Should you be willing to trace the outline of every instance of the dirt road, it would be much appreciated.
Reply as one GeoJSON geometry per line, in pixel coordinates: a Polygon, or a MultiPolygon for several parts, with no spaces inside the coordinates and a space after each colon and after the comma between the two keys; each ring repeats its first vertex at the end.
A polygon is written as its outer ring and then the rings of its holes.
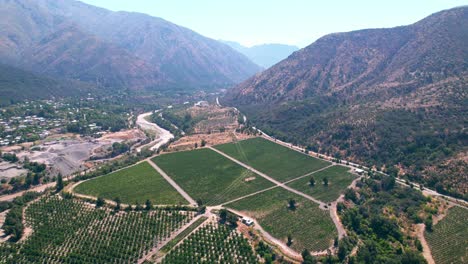
{"type": "Polygon", "coordinates": [[[430,248],[425,238],[424,234],[425,228],[425,224],[418,224],[416,225],[417,231],[417,236],[422,245],[423,249],[423,251],[422,253],[428,264],[435,264],[435,262],[432,256],[430,248]]]}
{"type": "Polygon", "coordinates": [[[165,246],[168,242],[172,241],[178,235],[183,232],[202,217],[205,215],[199,215],[195,217],[181,228],[174,232],[166,239],[162,241],[159,241],[156,247],[155,247],[145,255],[141,258],[139,259],[137,263],[140,264],[144,263],[147,259],[149,262],[151,258],[160,251],[161,248],[165,246]]]}
{"type": "Polygon", "coordinates": [[[195,206],[197,205],[196,201],[192,198],[171,178],[158,166],[150,159],[147,159],[148,163],[160,174],[164,177],[166,181],[174,187],[190,204],[195,206]]]}
{"type": "MultiPolygon", "coordinates": [[[[298,261],[302,261],[302,255],[292,249],[285,244],[284,242],[277,239],[264,230],[258,223],[255,219],[252,219],[254,222],[253,228],[259,231],[263,239],[267,241],[271,244],[278,246],[279,250],[284,254],[288,256],[288,257],[298,261]]],[[[231,211],[236,214],[243,217],[244,217],[248,216],[239,211],[234,210],[230,208],[229,207],[229,211],[231,211]]],[[[315,254],[319,254],[323,252],[315,252],[315,254]]]]}
{"type": "Polygon", "coordinates": [[[47,188],[51,188],[55,187],[55,182],[51,182],[53,183],[49,183],[45,184],[32,188],[28,190],[23,191],[12,194],[6,195],[0,197],[0,201],[10,201],[17,197],[21,196],[26,192],[44,192],[47,188]]]}
{"type": "Polygon", "coordinates": [[[239,161],[220,151],[214,148],[210,147],[208,147],[208,148],[229,159],[234,162],[255,173],[268,180],[278,186],[287,190],[303,197],[318,204],[321,209],[326,210],[326,204],[308,195],[289,187],[284,184],[261,172],[246,164],[239,161]]]}
{"type": "MultiPolygon", "coordinates": [[[[424,187],[423,193],[428,195],[441,197],[454,203],[454,205],[461,207],[468,210],[468,202],[463,200],[439,193],[437,191],[424,187]]],[[[261,133],[263,138],[276,143],[297,151],[304,154],[305,149],[283,141],[277,139],[267,134],[259,129],[254,127],[254,129],[261,133]]],[[[365,170],[371,169],[359,164],[344,160],[341,160],[341,166],[346,166],[352,168],[361,168],[365,170]]],[[[308,152],[314,155],[318,155],[322,156],[324,160],[331,161],[333,160],[333,157],[327,156],[326,155],[314,152],[308,152]]],[[[408,186],[405,180],[398,178],[397,177],[396,182],[404,186],[408,186]]],[[[419,184],[414,182],[409,182],[415,186],[419,186],[419,184]]],[[[383,174],[389,176],[382,172],[378,172],[383,174]]]]}

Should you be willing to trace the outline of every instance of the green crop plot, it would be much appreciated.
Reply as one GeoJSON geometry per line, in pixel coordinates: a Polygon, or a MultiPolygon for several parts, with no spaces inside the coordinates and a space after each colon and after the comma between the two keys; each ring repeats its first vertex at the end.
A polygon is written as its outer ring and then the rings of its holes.
{"type": "Polygon", "coordinates": [[[229,263],[250,264],[259,262],[252,248],[246,239],[241,234],[226,226],[212,223],[202,227],[196,231],[187,238],[179,245],[168,253],[162,261],[161,264],[186,263],[229,263]]]}
{"type": "Polygon", "coordinates": [[[352,174],[348,172],[349,168],[341,166],[334,166],[321,171],[314,174],[309,177],[306,177],[290,183],[287,185],[293,188],[324,202],[330,202],[336,200],[352,182],[356,177],[352,174]],[[316,183],[313,186],[309,183],[312,176],[316,183]],[[328,183],[326,186],[324,183],[324,178],[328,179],[328,183]]]}
{"type": "Polygon", "coordinates": [[[458,207],[449,208],[448,214],[439,222],[433,226],[433,231],[424,233],[431,249],[431,252],[436,263],[440,264],[459,263],[468,263],[468,229],[467,225],[468,221],[468,210],[458,207]]]}
{"type": "Polygon", "coordinates": [[[280,181],[285,181],[293,179],[327,166],[331,164],[330,163],[303,154],[262,138],[254,138],[235,143],[231,143],[215,146],[215,148],[240,161],[280,181]]]}
{"type": "Polygon", "coordinates": [[[201,199],[205,205],[217,205],[248,194],[273,186],[272,183],[259,176],[215,152],[209,149],[198,149],[198,150],[166,154],[155,157],[153,161],[160,167],[194,199],[201,199]]]}
{"type": "Polygon", "coordinates": [[[306,248],[312,251],[320,251],[329,248],[337,234],[335,227],[331,219],[328,211],[321,210],[318,205],[295,194],[281,188],[276,188],[226,205],[227,207],[244,213],[258,220],[259,224],[270,234],[286,243],[288,235],[292,236],[293,242],[291,246],[294,250],[301,251],[306,248]],[[288,206],[288,199],[294,199],[297,204],[297,209],[291,210],[288,206]]]}
{"type": "Polygon", "coordinates": [[[154,204],[162,204],[166,205],[175,204],[187,204],[188,202],[146,161],[137,165],[97,178],[86,181],[75,187],[74,191],[78,193],[97,197],[100,196],[107,199],[112,199],[119,197],[123,203],[133,204],[137,202],[143,204],[146,200],[150,200],[154,204]]]}
{"type": "Polygon", "coordinates": [[[195,216],[194,212],[167,211],[161,210],[138,212],[122,212],[116,213],[108,209],[97,209],[77,199],[65,199],[55,196],[50,196],[33,203],[25,211],[26,224],[32,228],[33,232],[26,240],[20,243],[0,243],[0,263],[135,263],[161,241],[168,238],[174,232],[190,221],[195,216]]]}

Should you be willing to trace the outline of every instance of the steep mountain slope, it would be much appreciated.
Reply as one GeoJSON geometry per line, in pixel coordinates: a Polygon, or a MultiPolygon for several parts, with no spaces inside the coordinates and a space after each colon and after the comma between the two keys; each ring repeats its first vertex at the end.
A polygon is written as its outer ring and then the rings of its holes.
{"type": "Polygon", "coordinates": [[[467,168],[468,139],[466,131],[468,104],[466,90],[468,75],[468,7],[461,7],[436,13],[412,25],[387,29],[373,29],[327,35],[273,67],[241,84],[227,95],[225,101],[238,107],[247,113],[258,126],[281,137],[339,157],[345,157],[392,171],[398,169],[400,173],[419,179],[423,182],[444,191],[467,195],[468,187],[464,170],[459,170],[455,163],[467,168]]]}
{"type": "Polygon", "coordinates": [[[239,43],[230,41],[222,41],[234,49],[246,56],[255,63],[265,68],[268,68],[285,59],[300,48],[290,45],[280,44],[270,44],[256,45],[249,48],[241,45],[239,43]]]}
{"type": "Polygon", "coordinates": [[[75,26],[65,26],[44,38],[22,54],[26,58],[26,63],[21,66],[28,69],[28,63],[34,71],[43,74],[49,74],[55,76],[66,76],[73,79],[77,79],[81,81],[90,82],[105,86],[142,88],[148,84],[157,84],[161,78],[158,79],[157,69],[141,59],[111,44],[105,43],[93,36],[82,32],[75,26]]]}
{"type": "Polygon", "coordinates": [[[161,19],[138,13],[113,12],[71,0],[0,0],[0,16],[4,18],[0,24],[0,62],[11,64],[54,76],[66,77],[89,81],[96,81],[105,85],[137,89],[142,88],[193,87],[221,87],[241,82],[258,71],[258,67],[244,56],[223,44],[161,19]]]}
{"type": "Polygon", "coordinates": [[[96,87],[85,83],[76,81],[60,80],[44,77],[9,66],[0,64],[0,89],[1,93],[0,100],[0,106],[6,105],[26,99],[46,99],[52,96],[59,97],[84,95],[89,92],[96,93],[96,87]]]}

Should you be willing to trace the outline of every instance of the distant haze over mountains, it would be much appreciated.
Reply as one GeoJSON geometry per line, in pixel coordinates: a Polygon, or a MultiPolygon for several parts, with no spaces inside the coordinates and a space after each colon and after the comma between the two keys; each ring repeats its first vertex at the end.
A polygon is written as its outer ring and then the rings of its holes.
{"type": "Polygon", "coordinates": [[[266,69],[285,59],[295,51],[299,50],[299,48],[295,46],[288,45],[282,44],[268,44],[256,45],[249,48],[242,45],[236,42],[230,41],[222,41],[234,49],[248,57],[251,60],[258,65],[266,69]]]}
{"type": "Polygon", "coordinates": [[[225,87],[238,83],[258,72],[260,68],[243,55],[224,44],[200,35],[188,29],[176,25],[162,19],[139,13],[114,12],[72,0],[0,0],[0,63],[13,66],[38,75],[73,79],[115,89],[122,88],[135,90],[144,89],[169,89],[174,88],[183,89],[225,87]]]}

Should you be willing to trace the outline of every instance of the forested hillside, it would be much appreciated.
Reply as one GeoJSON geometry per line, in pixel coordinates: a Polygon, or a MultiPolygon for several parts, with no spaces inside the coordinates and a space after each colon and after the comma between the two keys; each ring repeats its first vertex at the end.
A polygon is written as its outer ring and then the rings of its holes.
{"type": "Polygon", "coordinates": [[[466,131],[468,107],[466,89],[468,82],[468,7],[460,7],[434,14],[412,25],[387,29],[372,29],[327,35],[259,75],[253,77],[229,92],[224,102],[238,107],[248,115],[253,123],[265,131],[288,141],[305,145],[311,149],[335,156],[365,163],[394,174],[398,173],[412,179],[416,179],[442,192],[466,197],[468,190],[466,178],[468,137],[466,131]]]}

